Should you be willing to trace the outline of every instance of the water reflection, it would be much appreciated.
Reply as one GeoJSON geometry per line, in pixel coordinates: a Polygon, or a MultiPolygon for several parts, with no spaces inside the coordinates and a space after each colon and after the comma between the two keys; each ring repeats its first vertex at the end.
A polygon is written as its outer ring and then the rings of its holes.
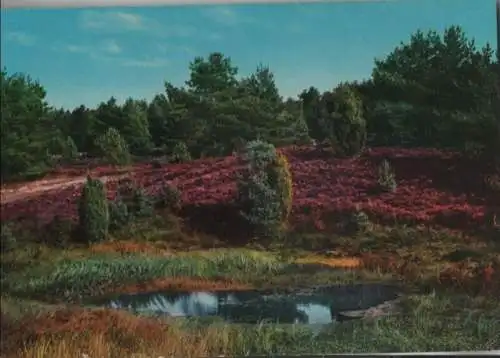
{"type": "Polygon", "coordinates": [[[177,317],[190,317],[219,316],[230,322],[255,323],[263,321],[286,323],[319,324],[327,324],[336,320],[337,313],[348,310],[365,309],[397,297],[398,293],[397,288],[381,285],[353,285],[326,288],[292,294],[265,294],[253,291],[223,292],[193,292],[179,293],[163,292],[126,295],[101,303],[107,307],[130,310],[139,313],[149,313],[177,317]]]}

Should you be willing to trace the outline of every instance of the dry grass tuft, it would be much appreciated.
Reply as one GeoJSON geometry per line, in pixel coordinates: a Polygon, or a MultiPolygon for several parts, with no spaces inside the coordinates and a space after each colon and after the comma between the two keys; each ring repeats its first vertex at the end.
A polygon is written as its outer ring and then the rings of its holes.
{"type": "Polygon", "coordinates": [[[146,292],[163,291],[229,291],[246,290],[254,288],[251,285],[239,282],[235,280],[216,280],[200,279],[185,277],[168,277],[170,278],[165,278],[153,280],[137,284],[120,287],[114,289],[112,293],[127,294],[142,293],[146,292]]]}

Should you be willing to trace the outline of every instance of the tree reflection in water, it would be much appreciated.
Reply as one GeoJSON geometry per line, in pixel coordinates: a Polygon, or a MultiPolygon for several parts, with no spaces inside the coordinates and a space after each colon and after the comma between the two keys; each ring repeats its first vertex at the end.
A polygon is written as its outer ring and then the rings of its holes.
{"type": "Polygon", "coordinates": [[[267,295],[254,291],[223,292],[153,293],[122,296],[105,304],[109,307],[128,309],[139,313],[147,312],[171,316],[197,317],[210,316],[219,316],[229,321],[243,323],[255,323],[264,321],[286,323],[319,324],[325,324],[335,321],[339,312],[348,310],[365,309],[383,302],[397,297],[398,290],[389,286],[371,285],[355,285],[351,286],[341,286],[304,293],[281,295],[267,295]]]}

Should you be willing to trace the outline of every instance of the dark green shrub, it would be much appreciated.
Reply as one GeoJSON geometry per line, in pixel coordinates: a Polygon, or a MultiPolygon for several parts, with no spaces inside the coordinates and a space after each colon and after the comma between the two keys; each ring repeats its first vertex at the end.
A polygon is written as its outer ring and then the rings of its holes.
{"type": "Polygon", "coordinates": [[[69,135],[66,139],[63,152],[63,157],[67,160],[73,160],[77,158],[78,156],[78,150],[76,145],[74,141],[69,135]]]}
{"type": "Polygon", "coordinates": [[[321,124],[328,139],[336,154],[344,156],[352,156],[360,153],[365,146],[367,137],[366,124],[363,114],[363,104],[358,94],[348,85],[341,85],[333,92],[333,103],[334,107],[333,111],[327,115],[321,120],[321,124]]]}
{"type": "MultiPolygon", "coordinates": [[[[119,181],[117,190],[119,199],[127,209],[127,217],[130,222],[136,219],[149,217],[153,215],[155,200],[142,189],[135,184],[131,179],[126,178],[119,181]]],[[[123,207],[121,210],[123,212],[123,207]]]]}
{"type": "Polygon", "coordinates": [[[166,209],[173,212],[180,210],[181,206],[181,193],[175,186],[166,184],[159,193],[157,199],[157,207],[162,209],[166,209]]]}
{"type": "Polygon", "coordinates": [[[287,222],[292,209],[293,197],[293,185],[292,176],[288,159],[281,153],[277,153],[277,158],[267,167],[267,173],[270,180],[270,185],[276,192],[279,202],[281,210],[281,217],[280,219],[283,224],[287,222]]]}
{"type": "Polygon", "coordinates": [[[97,138],[95,145],[98,150],[99,155],[100,155],[112,164],[117,165],[126,165],[130,164],[131,160],[131,156],[126,142],[119,132],[119,131],[114,128],[110,127],[104,134],[97,138]]]}
{"type": "Polygon", "coordinates": [[[132,179],[128,178],[123,178],[118,181],[118,184],[117,193],[121,200],[122,200],[128,205],[130,200],[133,196],[136,186],[132,179]]]}
{"type": "Polygon", "coordinates": [[[152,198],[141,188],[134,188],[128,209],[129,215],[134,218],[143,218],[152,217],[154,210],[154,202],[152,198]]]}
{"type": "Polygon", "coordinates": [[[389,192],[393,192],[397,189],[397,184],[395,174],[390,164],[387,160],[383,160],[378,169],[378,183],[381,190],[389,192]]]}
{"type": "Polygon", "coordinates": [[[241,214],[246,221],[250,224],[254,231],[254,235],[273,238],[279,236],[280,229],[281,209],[279,199],[276,194],[276,191],[271,189],[268,182],[268,176],[264,173],[251,175],[245,178],[245,182],[240,183],[239,188],[241,204],[242,209],[241,214]]]}
{"type": "Polygon", "coordinates": [[[351,217],[350,226],[355,233],[363,233],[370,229],[371,225],[370,219],[366,213],[358,209],[353,213],[351,217]]]}
{"type": "Polygon", "coordinates": [[[17,240],[15,235],[10,225],[5,223],[2,223],[1,227],[0,244],[0,248],[2,253],[5,253],[14,250],[17,246],[17,240]]]}
{"type": "Polygon", "coordinates": [[[45,227],[42,234],[42,241],[46,244],[51,246],[60,247],[65,247],[73,238],[74,231],[74,227],[71,221],[60,216],[56,215],[45,227]]]}
{"type": "Polygon", "coordinates": [[[179,141],[175,143],[170,151],[170,162],[175,163],[181,163],[190,161],[192,159],[188,148],[185,142],[181,141],[179,141]]]}
{"type": "Polygon", "coordinates": [[[109,201],[108,206],[109,204],[109,209],[110,225],[109,227],[111,231],[115,231],[120,229],[128,224],[130,217],[129,212],[127,206],[119,195],[113,200],[109,201]]]}
{"type": "Polygon", "coordinates": [[[89,176],[84,186],[83,186],[78,208],[80,233],[86,242],[97,242],[105,240],[107,238],[109,227],[109,212],[108,203],[104,186],[102,182],[97,179],[93,179],[89,176]]]}
{"type": "Polygon", "coordinates": [[[70,136],[64,138],[60,136],[55,136],[50,140],[48,151],[53,155],[63,159],[66,161],[70,161],[76,159],[78,156],[78,150],[74,141],[70,136]]]}
{"type": "Polygon", "coordinates": [[[278,155],[273,145],[256,139],[248,143],[241,155],[247,167],[238,181],[238,195],[237,199],[242,217],[249,223],[257,236],[278,237],[282,233],[291,209],[291,177],[286,158],[278,155]]]}

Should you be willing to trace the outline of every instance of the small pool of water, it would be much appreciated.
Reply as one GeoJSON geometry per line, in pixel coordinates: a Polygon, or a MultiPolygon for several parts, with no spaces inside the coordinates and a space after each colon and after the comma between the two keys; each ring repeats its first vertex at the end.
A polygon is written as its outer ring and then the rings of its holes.
{"type": "Polygon", "coordinates": [[[367,309],[399,296],[399,290],[395,287],[385,285],[369,284],[341,286],[322,288],[285,294],[272,294],[255,291],[213,292],[159,292],[128,295],[124,295],[94,303],[100,306],[118,309],[126,309],[137,313],[176,317],[219,317],[227,321],[241,323],[257,323],[262,322],[314,324],[327,324],[337,321],[337,314],[344,311],[367,309]]]}

